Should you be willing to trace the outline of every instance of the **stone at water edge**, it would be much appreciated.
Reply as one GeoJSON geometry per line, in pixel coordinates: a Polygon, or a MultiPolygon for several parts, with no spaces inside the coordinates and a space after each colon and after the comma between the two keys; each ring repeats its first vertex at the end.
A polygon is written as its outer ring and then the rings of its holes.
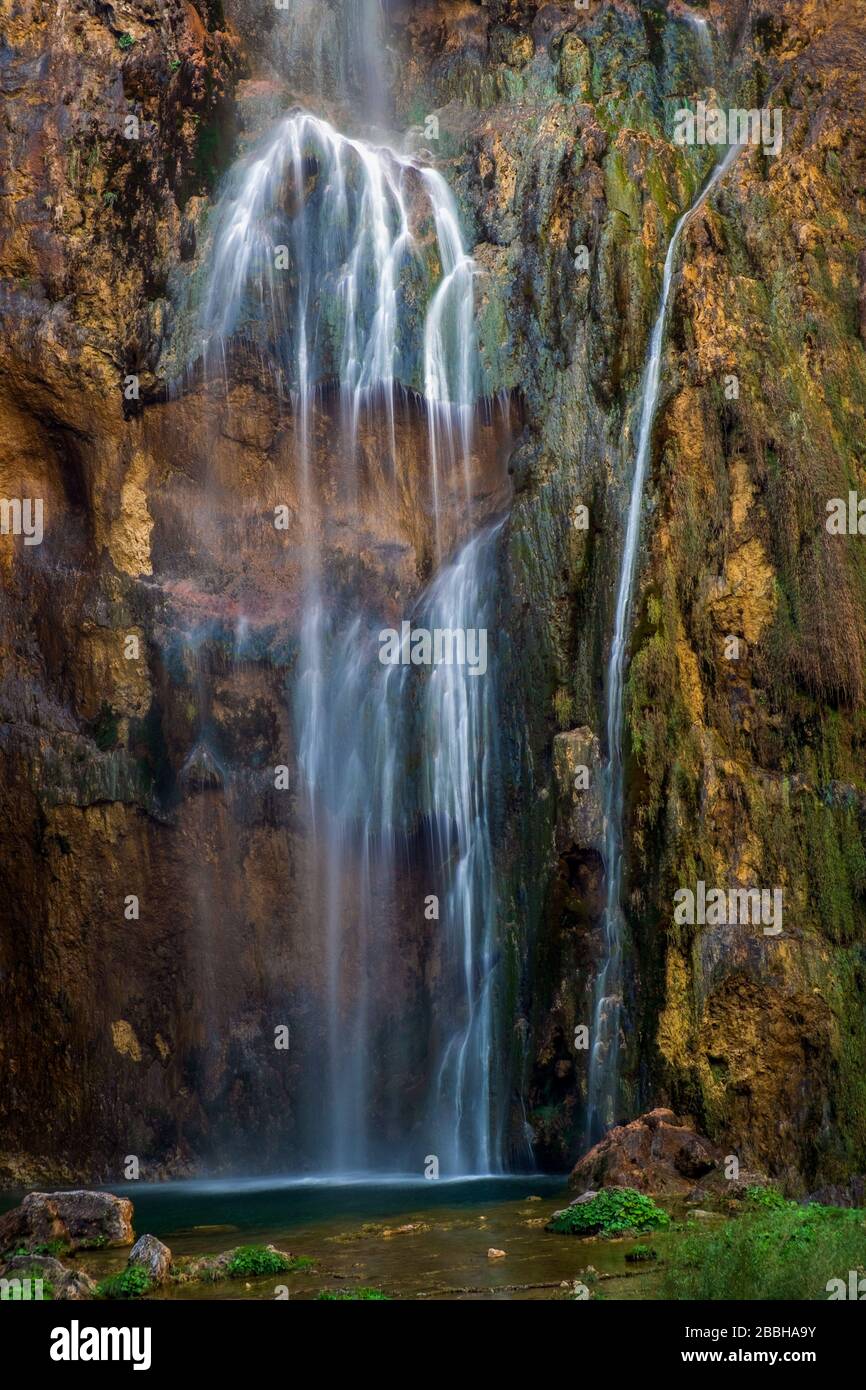
{"type": "Polygon", "coordinates": [[[27,1195],[20,1205],[0,1218],[0,1250],[22,1245],[33,1247],[59,1242],[68,1250],[131,1245],[134,1239],[132,1202],[110,1193],[77,1190],[54,1193],[35,1192],[27,1195]]]}
{"type": "Polygon", "coordinates": [[[506,1251],[492,1247],[488,1249],[487,1258],[492,1260],[504,1258],[506,1257],[506,1251]]]}
{"type": "Polygon", "coordinates": [[[720,1168],[723,1161],[722,1151],[667,1109],[660,1108],[645,1114],[626,1124],[614,1127],[577,1163],[569,1179],[569,1186],[581,1192],[604,1187],[628,1187],[643,1193],[666,1195],[685,1195],[693,1189],[697,1181],[720,1168]]]}
{"type": "Polygon", "coordinates": [[[127,1264],[128,1268],[139,1267],[144,1269],[153,1284],[163,1284],[169,1278],[172,1261],[172,1251],[154,1236],[145,1234],[138,1239],[130,1253],[127,1264]]]}
{"type": "Polygon", "coordinates": [[[56,1258],[45,1256],[23,1255],[0,1261],[0,1278],[11,1280],[16,1279],[23,1281],[27,1279],[31,1280],[31,1292],[29,1301],[37,1301],[33,1281],[39,1279],[46,1285],[50,1285],[51,1301],[81,1301],[95,1297],[97,1286],[86,1272],[66,1267],[56,1258]]]}

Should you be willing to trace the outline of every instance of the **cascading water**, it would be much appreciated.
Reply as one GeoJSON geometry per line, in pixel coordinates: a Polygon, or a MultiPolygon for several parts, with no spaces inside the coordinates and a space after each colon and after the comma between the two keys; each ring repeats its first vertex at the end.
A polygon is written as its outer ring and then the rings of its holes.
{"type": "Polygon", "coordinates": [[[706,79],[712,81],[715,74],[716,66],[712,35],[710,27],[706,17],[689,10],[685,10],[684,15],[685,20],[696,36],[701,53],[701,57],[706,79]]]}
{"type": "Polygon", "coordinates": [[[617,1098],[619,1042],[622,1004],[622,959],[625,924],[621,901],[624,863],[624,769],[623,765],[624,677],[640,534],[644,486],[650,460],[653,427],[660,394],[662,349],[676,257],[683,230],[709,197],[738,154],[740,146],[733,146],[718,165],[690,208],[682,215],[675,227],[665,258],[660,304],[652,332],[641,392],[641,408],[636,458],[632,480],[623,553],[617,589],[613,637],[607,673],[606,725],[608,760],[604,783],[604,858],[606,874],[605,935],[605,959],[595,981],[593,1029],[589,1071],[587,1132],[590,1142],[614,1122],[617,1098]]]}
{"type": "MultiPolygon", "coordinates": [[[[392,486],[399,466],[394,410],[404,382],[420,391],[426,420],[434,558],[442,561],[444,496],[461,498],[463,534],[471,522],[470,458],[476,388],[472,259],[464,249],[455,202],[441,174],[387,147],[347,138],[316,116],[296,110],[233,172],[216,218],[209,283],[201,318],[206,363],[228,375],[228,353],[242,341],[253,346],[294,408],[303,543],[302,612],[293,706],[312,853],[308,873],[326,937],[325,1083],[328,1118],[315,1160],[335,1172],[399,1166],[420,1169],[426,1154],[435,1153],[447,1174],[496,1171],[501,1165],[490,1073],[493,1026],[496,902],[490,823],[490,774],[495,761],[494,681],[490,672],[474,676],[462,665],[383,667],[374,636],[382,618],[357,604],[347,612],[332,583],[322,538],[329,521],[316,485],[316,446],[310,423],[316,392],[328,381],[338,386],[347,460],[354,461],[365,416],[385,417],[392,486]],[[371,971],[393,947],[386,924],[397,914],[397,866],[410,860],[419,829],[426,827],[426,860],[442,898],[439,984],[426,1047],[426,1096],[417,1103],[412,1140],[406,1115],[385,1135],[374,1115],[373,1039],[381,1029],[371,997],[371,971]]],[[[499,527],[488,528],[465,543],[415,603],[412,622],[433,631],[485,630],[499,527]]],[[[390,1088],[398,1097],[412,1089],[410,1076],[391,1075],[390,1088]]]]}

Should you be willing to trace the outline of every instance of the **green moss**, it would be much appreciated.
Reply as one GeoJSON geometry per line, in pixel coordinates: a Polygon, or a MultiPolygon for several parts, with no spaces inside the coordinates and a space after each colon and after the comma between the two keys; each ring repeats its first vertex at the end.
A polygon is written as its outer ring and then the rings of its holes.
{"type": "Polygon", "coordinates": [[[292,1259],[277,1251],[261,1246],[248,1245],[237,1248],[227,1266],[227,1273],[230,1278],[245,1278],[289,1272],[295,1267],[292,1259]]]}

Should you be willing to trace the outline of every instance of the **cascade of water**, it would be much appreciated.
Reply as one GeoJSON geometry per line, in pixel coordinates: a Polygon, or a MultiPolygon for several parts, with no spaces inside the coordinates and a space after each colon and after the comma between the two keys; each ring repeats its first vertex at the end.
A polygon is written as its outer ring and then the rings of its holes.
{"type": "MultiPolygon", "coordinates": [[[[210,282],[201,313],[206,358],[225,372],[230,339],[254,342],[294,405],[304,546],[302,612],[294,711],[312,843],[311,896],[323,916],[326,944],[326,1047],[327,1129],[318,1146],[318,1159],[335,1171],[359,1170],[383,1159],[371,1116],[371,1043],[377,1025],[369,974],[387,948],[387,922],[395,917],[396,858],[409,856],[408,844],[418,825],[429,826],[429,855],[444,876],[440,1021],[434,1019],[427,1052],[429,1094],[415,1118],[425,1120],[423,1152],[434,1151],[448,1173],[490,1171],[500,1166],[490,1078],[496,902],[490,831],[490,776],[496,753],[493,675],[472,676],[465,666],[443,665],[431,671],[381,665],[368,612],[341,612],[329,598],[310,416],[316,388],[327,379],[339,383],[349,460],[354,459],[363,411],[385,411],[393,468],[396,464],[395,400],[399,382],[417,383],[425,397],[435,553],[441,561],[440,490],[444,469],[460,468],[468,522],[475,387],[473,261],[464,248],[454,199],[442,175],[391,149],[348,138],[319,118],[298,110],[287,116],[231,177],[215,222],[210,282]],[[427,306],[416,331],[402,310],[407,298],[427,306]]],[[[430,630],[485,629],[498,527],[473,538],[440,571],[416,605],[412,621],[430,630]]],[[[409,1077],[392,1076],[393,1090],[409,1089],[409,1077]]]]}
{"type": "Polygon", "coordinates": [[[718,165],[690,208],[678,220],[666,254],[659,307],[653,328],[641,391],[641,408],[636,457],[627,516],[627,526],[617,590],[613,639],[607,673],[606,723],[608,758],[604,787],[604,858],[606,874],[605,936],[605,961],[596,978],[592,1045],[589,1072],[587,1132],[591,1142],[614,1121],[617,1096],[622,977],[622,957],[625,923],[622,909],[624,784],[623,772],[624,678],[634,585],[639,547],[644,486],[650,460],[653,427],[660,393],[662,350],[676,255],[684,229],[709,197],[738,154],[740,146],[732,146],[718,165]]]}
{"type": "MultiPolygon", "coordinates": [[[[270,55],[277,71],[318,110],[337,105],[366,128],[387,126],[389,97],[387,37],[383,0],[278,0],[270,31],[270,55]]],[[[223,0],[233,20],[242,26],[250,0],[223,0]]]]}
{"type": "Polygon", "coordinates": [[[686,22],[696,35],[700,49],[702,62],[705,70],[705,77],[708,82],[712,82],[715,76],[716,66],[712,35],[707,18],[690,10],[685,10],[684,15],[686,22]]]}
{"type": "MultiPolygon", "coordinates": [[[[430,673],[424,700],[425,770],[424,806],[430,825],[435,859],[443,863],[453,860],[444,916],[445,943],[444,968],[451,1010],[436,1038],[437,1070],[429,1127],[440,1159],[450,1172],[497,1172],[502,1164],[491,1087],[494,1010],[493,982],[496,953],[497,890],[491,836],[491,789],[497,763],[496,686],[489,670],[470,675],[465,666],[441,665],[430,673]]],[[[424,628],[482,633],[486,641],[496,583],[496,555],[501,523],[473,537],[452,562],[441,571],[423,596],[416,621],[424,628]]]]}

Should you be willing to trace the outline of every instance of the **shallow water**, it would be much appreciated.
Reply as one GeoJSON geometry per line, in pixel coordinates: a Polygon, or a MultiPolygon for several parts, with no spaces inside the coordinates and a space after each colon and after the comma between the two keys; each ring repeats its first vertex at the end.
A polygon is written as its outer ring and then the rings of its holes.
{"type": "MultiPolygon", "coordinates": [[[[625,1256],[637,1240],[582,1240],[548,1233],[544,1228],[553,1211],[569,1202],[563,1178],[531,1176],[427,1182],[411,1178],[384,1183],[381,1179],[182,1182],[148,1186],[129,1184],[111,1189],[135,1202],[135,1231],[157,1235],[177,1256],[216,1254],[240,1244],[275,1244],[280,1250],[315,1260],[314,1270],[256,1279],[175,1285],[155,1296],[174,1299],[275,1299],[278,1285],[287,1286],[291,1298],[311,1299],[321,1291],[374,1287],[395,1298],[544,1300],[570,1297],[572,1285],[591,1264],[603,1279],[593,1288],[607,1298],[652,1298],[657,1269],[626,1266],[625,1256]],[[506,1251],[505,1258],[489,1259],[490,1247],[506,1251]]],[[[81,1253],[75,1260],[96,1279],[123,1269],[129,1253],[127,1249],[81,1253]]],[[[661,1252],[669,1236],[654,1234],[650,1242],[661,1252]]],[[[21,1197],[0,1199],[2,1209],[21,1197]]]]}

